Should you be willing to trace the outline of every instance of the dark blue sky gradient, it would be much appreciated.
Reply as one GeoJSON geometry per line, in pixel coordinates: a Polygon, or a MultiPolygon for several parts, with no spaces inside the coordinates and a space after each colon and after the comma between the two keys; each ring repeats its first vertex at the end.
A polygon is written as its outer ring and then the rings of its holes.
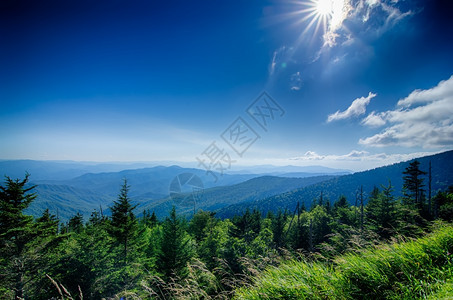
{"type": "MultiPolygon", "coordinates": [[[[147,161],[163,160],[192,161],[237,117],[245,115],[245,110],[264,89],[286,110],[285,116],[275,121],[268,132],[259,132],[262,137],[238,163],[319,164],[359,169],[391,162],[387,160],[368,161],[366,157],[385,153],[389,156],[446,150],[453,146],[448,139],[441,144],[429,145],[398,143],[379,146],[359,143],[360,139],[384,132],[385,128],[363,126],[361,122],[369,113],[395,110],[397,102],[417,89],[430,89],[453,75],[453,34],[452,3],[446,0],[428,1],[380,0],[378,5],[370,6],[369,20],[365,23],[359,11],[361,0],[351,0],[350,16],[343,21],[334,47],[323,46],[323,31],[315,32],[313,27],[303,33],[310,20],[300,21],[307,13],[293,13],[306,7],[311,0],[297,2],[250,0],[238,1],[3,1],[0,6],[0,158],[147,161]],[[355,99],[368,96],[369,91],[378,95],[366,106],[366,113],[327,123],[328,115],[347,109],[355,99]],[[292,160],[310,151],[329,157],[314,161],[292,160]],[[361,160],[349,160],[345,156],[355,150],[367,156],[361,160]],[[396,9],[401,18],[392,19],[387,9],[396,9]]],[[[431,124],[448,122],[452,120],[430,120],[431,124]]]]}

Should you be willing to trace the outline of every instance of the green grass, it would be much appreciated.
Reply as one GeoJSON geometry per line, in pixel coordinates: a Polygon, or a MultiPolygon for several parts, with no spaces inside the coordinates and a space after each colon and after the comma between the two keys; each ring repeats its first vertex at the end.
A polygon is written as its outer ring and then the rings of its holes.
{"type": "Polygon", "coordinates": [[[285,263],[277,268],[269,268],[263,275],[256,279],[252,286],[239,289],[236,294],[236,299],[428,299],[453,299],[453,225],[443,225],[437,227],[433,232],[422,238],[416,240],[380,246],[376,248],[365,250],[360,253],[348,254],[338,257],[332,266],[319,262],[312,263],[292,261],[285,263]]]}

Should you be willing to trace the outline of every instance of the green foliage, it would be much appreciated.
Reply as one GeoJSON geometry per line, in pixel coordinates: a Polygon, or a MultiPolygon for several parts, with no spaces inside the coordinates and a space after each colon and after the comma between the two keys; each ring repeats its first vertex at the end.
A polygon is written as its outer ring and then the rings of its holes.
{"type": "Polygon", "coordinates": [[[173,274],[180,275],[185,273],[187,264],[193,255],[193,245],[190,237],[185,230],[185,225],[182,219],[176,215],[176,211],[174,207],[170,213],[169,217],[166,218],[162,226],[162,239],[158,255],[158,259],[157,263],[159,272],[163,274],[164,278],[170,278],[173,274]]]}
{"type": "Polygon", "coordinates": [[[368,224],[371,230],[375,231],[381,238],[386,239],[390,238],[397,230],[399,218],[398,213],[398,207],[393,195],[393,187],[389,181],[388,186],[382,186],[382,192],[374,192],[372,197],[369,201],[366,207],[366,213],[368,224]]]}
{"type": "Polygon", "coordinates": [[[420,162],[417,160],[413,160],[408,166],[403,173],[404,174],[403,179],[403,197],[404,203],[412,206],[417,209],[421,212],[425,209],[425,200],[424,179],[422,176],[428,174],[424,171],[420,170],[420,162]]]}
{"type": "Polygon", "coordinates": [[[15,181],[6,176],[6,187],[0,186],[0,240],[2,244],[11,241],[10,245],[14,247],[13,252],[20,253],[23,249],[31,233],[30,230],[33,218],[22,213],[36,197],[35,193],[30,193],[36,186],[26,187],[29,177],[28,173],[23,180],[16,179],[15,181]]]}
{"type": "Polygon", "coordinates": [[[276,216],[270,215],[271,225],[271,227],[273,239],[272,238],[273,245],[276,249],[280,249],[286,246],[285,231],[285,224],[286,218],[284,214],[281,210],[279,210],[276,216]]]}
{"type": "Polygon", "coordinates": [[[209,228],[211,228],[214,224],[214,214],[210,212],[205,212],[201,210],[194,215],[190,221],[188,230],[189,232],[194,238],[197,243],[199,243],[204,239],[205,239],[207,232],[209,232],[209,228]]]}
{"type": "Polygon", "coordinates": [[[224,220],[226,221],[218,222],[212,227],[207,227],[205,230],[206,238],[199,244],[198,251],[198,255],[210,270],[214,270],[216,267],[220,267],[220,260],[224,255],[225,249],[230,247],[229,240],[230,242],[230,236],[229,232],[234,225],[228,220],[224,220]]]}
{"type": "MultiPolygon", "coordinates": [[[[22,212],[34,200],[33,187],[27,186],[27,175],[24,181],[7,179],[0,191],[0,243],[0,299],[12,299],[17,296],[32,299],[60,298],[109,299],[129,298],[140,299],[195,299],[230,298],[237,291],[237,298],[336,299],[423,298],[451,294],[453,229],[452,225],[436,225],[433,234],[419,238],[431,230],[421,210],[395,196],[392,184],[373,189],[364,208],[363,227],[359,208],[348,204],[346,196],[341,196],[331,205],[323,191],[311,199],[318,199],[308,212],[302,203],[292,212],[280,210],[265,217],[259,209],[247,210],[231,219],[220,220],[212,212],[198,211],[190,221],[177,214],[175,207],[163,221],[157,220],[156,214],[146,210],[140,219],[136,218],[129,194],[129,187],[125,181],[113,206],[111,218],[104,216],[101,209],[93,211],[85,224],[82,214],[76,214],[64,225],[46,209],[36,220],[22,212]],[[405,236],[406,242],[395,243],[395,237],[405,236]],[[391,244],[375,246],[384,241],[391,244]],[[420,239],[406,241],[408,237],[420,239]],[[13,226],[5,220],[11,220],[13,226]]],[[[446,220],[451,220],[453,203],[453,188],[438,193],[432,200],[433,211],[446,220]]]]}
{"type": "Polygon", "coordinates": [[[437,195],[433,198],[436,208],[438,212],[439,217],[447,221],[453,221],[453,187],[450,187],[448,191],[446,192],[441,192],[439,191],[437,195]]]}
{"type": "Polygon", "coordinates": [[[29,177],[28,173],[23,180],[13,180],[9,177],[5,177],[6,187],[0,186],[0,253],[1,259],[0,272],[3,276],[2,281],[4,281],[6,288],[11,290],[15,298],[23,298],[25,294],[26,277],[28,272],[27,268],[32,268],[34,264],[33,256],[36,254],[28,251],[27,245],[33,236],[32,224],[33,218],[22,213],[30,204],[37,195],[30,193],[34,188],[34,186],[26,187],[29,177]]]}
{"type": "Polygon", "coordinates": [[[67,226],[69,232],[71,232],[80,233],[83,229],[84,228],[83,215],[79,213],[78,213],[70,219],[67,226]]]}
{"type": "Polygon", "coordinates": [[[270,268],[261,276],[257,278],[253,286],[239,289],[236,295],[236,299],[380,299],[421,298],[429,295],[434,292],[447,293],[448,288],[443,287],[445,282],[450,281],[453,270],[453,260],[450,254],[453,250],[453,227],[449,225],[442,225],[431,234],[426,237],[412,241],[381,246],[374,249],[366,250],[358,254],[346,254],[337,258],[334,265],[328,265],[318,262],[313,263],[292,261],[286,263],[276,268],[270,268]]]}
{"type": "Polygon", "coordinates": [[[137,220],[133,212],[136,206],[133,206],[130,199],[128,195],[129,187],[125,178],[118,197],[118,201],[114,201],[113,207],[111,208],[112,214],[109,230],[111,234],[116,240],[123,248],[123,255],[122,260],[124,264],[127,264],[128,258],[131,246],[133,246],[137,232],[137,228],[138,224],[137,220]]]}
{"type": "MultiPolygon", "coordinates": [[[[363,185],[363,190],[367,192],[373,190],[373,187],[388,183],[389,178],[394,188],[394,196],[398,199],[402,196],[403,178],[402,174],[408,166],[408,162],[402,162],[396,164],[356,173],[333,178],[296,189],[286,193],[280,194],[263,199],[231,205],[216,212],[217,216],[230,218],[234,215],[243,214],[248,207],[251,211],[255,208],[259,209],[264,215],[271,211],[275,213],[280,209],[287,209],[293,212],[298,203],[304,204],[308,209],[311,205],[313,199],[318,199],[322,191],[323,197],[334,200],[343,195],[350,201],[349,204],[353,206],[356,195],[357,188],[363,185]]],[[[430,160],[432,163],[432,190],[434,193],[440,190],[446,190],[449,185],[453,185],[453,151],[448,151],[437,155],[423,157],[416,160],[420,162],[420,170],[428,170],[430,160]]]]}

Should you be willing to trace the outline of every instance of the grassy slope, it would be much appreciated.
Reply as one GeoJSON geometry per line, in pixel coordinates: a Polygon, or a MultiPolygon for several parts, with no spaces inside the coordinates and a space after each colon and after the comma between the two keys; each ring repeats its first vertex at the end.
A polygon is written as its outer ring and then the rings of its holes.
{"type": "Polygon", "coordinates": [[[374,249],[365,250],[359,254],[349,254],[339,257],[332,267],[319,262],[310,263],[293,261],[284,264],[277,268],[272,268],[257,279],[252,287],[243,288],[237,291],[236,298],[241,299],[413,299],[431,297],[428,299],[453,299],[453,225],[442,225],[425,237],[412,241],[384,245],[374,249]]]}

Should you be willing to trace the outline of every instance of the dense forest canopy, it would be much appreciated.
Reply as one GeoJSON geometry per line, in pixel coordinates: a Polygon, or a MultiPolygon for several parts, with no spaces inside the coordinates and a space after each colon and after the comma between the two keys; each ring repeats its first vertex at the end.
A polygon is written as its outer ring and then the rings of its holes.
{"type": "Polygon", "coordinates": [[[28,185],[29,175],[22,179],[5,178],[5,182],[0,188],[0,283],[1,299],[48,299],[53,297],[65,299],[133,298],[233,298],[238,289],[253,282],[253,277],[270,266],[278,266],[289,259],[311,261],[329,264],[339,255],[388,241],[397,236],[417,237],[429,230],[431,222],[436,220],[453,221],[453,187],[430,195],[428,171],[420,170],[418,161],[409,162],[401,175],[403,183],[402,197],[397,197],[391,181],[365,192],[360,186],[357,205],[352,205],[344,195],[330,202],[321,192],[308,208],[302,201],[294,211],[282,210],[265,214],[258,210],[248,210],[229,219],[220,219],[212,212],[198,210],[190,220],[177,214],[174,207],[165,219],[159,220],[154,212],[145,211],[137,218],[136,204],[132,203],[129,193],[133,188],[125,179],[116,200],[111,206],[112,216],[106,217],[101,210],[94,210],[88,220],[78,213],[67,222],[63,223],[46,209],[37,219],[23,213],[35,199],[34,186],[28,185]]]}

